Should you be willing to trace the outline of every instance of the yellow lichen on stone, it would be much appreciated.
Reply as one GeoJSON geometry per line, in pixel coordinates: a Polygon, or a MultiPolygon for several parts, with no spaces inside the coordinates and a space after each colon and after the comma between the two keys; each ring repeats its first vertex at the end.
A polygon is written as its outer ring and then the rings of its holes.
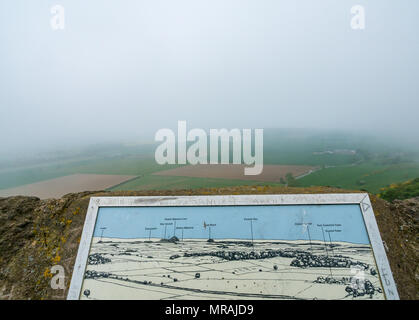
{"type": "Polygon", "coordinates": [[[52,276],[52,273],[51,273],[49,268],[46,268],[43,275],[45,279],[48,278],[52,278],[53,274],[52,276]]]}

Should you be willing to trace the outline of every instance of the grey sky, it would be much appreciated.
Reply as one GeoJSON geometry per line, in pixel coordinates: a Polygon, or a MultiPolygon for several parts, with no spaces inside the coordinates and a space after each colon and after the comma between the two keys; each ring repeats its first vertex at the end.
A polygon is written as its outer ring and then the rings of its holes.
{"type": "Polygon", "coordinates": [[[408,0],[256,0],[66,0],[44,1],[2,0],[0,4],[0,134],[1,152],[30,145],[71,144],[79,140],[103,141],[109,139],[152,139],[155,132],[162,127],[176,128],[177,120],[188,120],[188,127],[223,128],[303,127],[365,130],[369,127],[402,136],[406,134],[419,136],[419,81],[419,2],[408,0]],[[357,4],[364,5],[366,10],[366,29],[361,32],[350,29],[351,7],[357,4]],[[53,31],[50,26],[50,9],[55,4],[64,5],[66,22],[64,31],[53,31]]]}

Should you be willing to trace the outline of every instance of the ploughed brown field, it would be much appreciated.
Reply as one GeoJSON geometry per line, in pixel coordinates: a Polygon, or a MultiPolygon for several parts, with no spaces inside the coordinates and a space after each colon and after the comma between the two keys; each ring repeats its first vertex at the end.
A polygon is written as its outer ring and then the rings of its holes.
{"type": "Polygon", "coordinates": [[[156,172],[154,175],[167,176],[199,177],[200,178],[219,178],[226,179],[249,180],[275,182],[280,182],[280,179],[285,177],[289,172],[295,177],[296,177],[310,173],[315,167],[308,166],[286,165],[264,165],[262,173],[259,175],[245,175],[244,172],[246,165],[238,164],[209,164],[205,165],[202,164],[198,165],[189,165],[173,169],[156,172]]]}
{"type": "Polygon", "coordinates": [[[92,174],[74,174],[70,175],[21,186],[13,188],[0,190],[0,197],[5,197],[18,195],[31,196],[35,196],[41,199],[55,198],[59,198],[66,194],[85,191],[91,191],[104,190],[132,179],[137,176],[123,175],[114,175],[92,174]]]}

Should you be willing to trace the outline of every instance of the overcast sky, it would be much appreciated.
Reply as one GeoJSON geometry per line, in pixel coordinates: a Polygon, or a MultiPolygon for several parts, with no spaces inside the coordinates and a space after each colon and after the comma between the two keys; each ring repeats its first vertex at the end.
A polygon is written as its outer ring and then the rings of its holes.
{"type": "Polygon", "coordinates": [[[0,5],[0,135],[1,153],[13,148],[37,145],[71,144],[80,140],[100,142],[111,139],[152,139],[158,129],[168,127],[175,129],[178,120],[186,120],[189,127],[222,128],[300,127],[363,130],[371,128],[397,135],[419,135],[419,63],[419,1],[403,0],[134,0],[63,0],[47,1],[1,0],[0,5]],[[364,4],[366,12],[366,30],[352,30],[350,26],[352,5],[364,4]],[[60,3],[65,9],[65,29],[54,31],[50,25],[50,7],[60,3]]]}

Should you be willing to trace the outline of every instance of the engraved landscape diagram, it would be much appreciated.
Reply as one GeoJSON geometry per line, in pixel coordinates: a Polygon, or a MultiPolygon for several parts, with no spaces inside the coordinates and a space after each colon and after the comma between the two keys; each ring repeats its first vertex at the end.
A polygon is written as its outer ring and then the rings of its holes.
{"type": "Polygon", "coordinates": [[[103,207],[99,210],[80,297],[86,299],[385,299],[359,204],[342,205],[307,205],[183,207],[103,207]]]}

